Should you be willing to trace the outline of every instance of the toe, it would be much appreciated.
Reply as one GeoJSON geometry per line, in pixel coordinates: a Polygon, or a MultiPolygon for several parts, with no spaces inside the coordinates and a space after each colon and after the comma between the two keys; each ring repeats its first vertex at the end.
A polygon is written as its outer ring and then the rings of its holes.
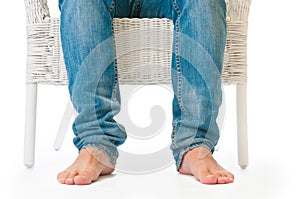
{"type": "Polygon", "coordinates": [[[234,182],[234,175],[231,173],[227,171],[225,175],[223,176],[226,182],[226,183],[230,183],[234,182]]]}
{"type": "Polygon", "coordinates": [[[74,178],[79,174],[76,172],[70,172],[66,178],[65,180],[65,184],[70,185],[74,185],[74,178]]]}
{"type": "Polygon", "coordinates": [[[233,182],[234,180],[232,178],[228,177],[222,177],[218,178],[218,184],[228,184],[233,182]]]}
{"type": "Polygon", "coordinates": [[[227,178],[225,177],[219,177],[217,181],[218,184],[226,184],[227,182],[227,178]]]}
{"type": "Polygon", "coordinates": [[[227,177],[227,183],[233,183],[234,181],[234,179],[230,177],[227,177]]]}
{"type": "Polygon", "coordinates": [[[218,179],[218,184],[225,184],[232,183],[234,180],[234,175],[230,172],[222,168],[222,169],[215,172],[214,173],[215,177],[216,175],[218,179]]]}
{"type": "Polygon", "coordinates": [[[86,185],[90,184],[95,181],[99,178],[99,174],[98,172],[88,171],[82,171],[84,172],[80,172],[77,176],[74,177],[74,183],[77,185],[86,185]]]}
{"type": "Polygon", "coordinates": [[[234,181],[234,176],[233,175],[231,176],[227,176],[226,178],[226,182],[229,183],[233,183],[234,181]]]}
{"type": "Polygon", "coordinates": [[[218,178],[216,176],[212,175],[205,175],[207,176],[202,176],[198,178],[201,183],[206,184],[217,184],[218,182],[218,178]]]}
{"type": "Polygon", "coordinates": [[[60,184],[65,184],[65,180],[68,178],[69,174],[70,173],[65,171],[60,173],[57,175],[57,178],[58,182],[62,183],[60,184]]]}
{"type": "Polygon", "coordinates": [[[68,178],[65,180],[65,184],[69,185],[73,185],[74,183],[74,182],[73,178],[68,178]]]}
{"type": "Polygon", "coordinates": [[[92,183],[92,179],[89,177],[81,175],[79,175],[74,178],[74,183],[77,185],[87,185],[92,183]]]}

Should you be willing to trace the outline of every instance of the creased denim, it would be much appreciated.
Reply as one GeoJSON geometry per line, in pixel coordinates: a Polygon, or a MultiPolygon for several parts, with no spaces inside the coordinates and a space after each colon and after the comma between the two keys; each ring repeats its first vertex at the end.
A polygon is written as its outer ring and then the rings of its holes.
{"type": "Polygon", "coordinates": [[[112,22],[113,17],[162,18],[168,18],[173,20],[174,26],[174,38],[172,60],[172,84],[174,92],[173,107],[173,128],[171,149],[178,169],[185,153],[195,147],[200,146],[207,147],[212,153],[219,138],[219,131],[216,120],[222,99],[221,84],[221,76],[226,37],[226,5],[225,0],[59,0],[59,7],[61,11],[61,39],[65,62],[68,75],[70,96],[74,107],[79,114],[72,125],[75,136],[74,143],[79,150],[88,146],[97,148],[108,156],[112,164],[115,164],[118,156],[117,146],[121,145],[126,139],[126,133],[124,127],[113,119],[120,110],[120,97],[117,70],[116,56],[112,22]]]}

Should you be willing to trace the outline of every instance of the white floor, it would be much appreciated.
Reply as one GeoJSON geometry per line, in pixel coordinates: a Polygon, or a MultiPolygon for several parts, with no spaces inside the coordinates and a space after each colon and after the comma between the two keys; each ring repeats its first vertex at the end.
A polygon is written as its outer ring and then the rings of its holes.
{"type": "MultiPolygon", "coordinates": [[[[220,148],[214,155],[224,167],[232,171],[236,177],[235,183],[228,185],[207,186],[201,184],[192,177],[178,174],[173,165],[157,172],[139,175],[116,172],[111,176],[102,178],[97,182],[89,186],[72,186],[60,185],[56,180],[56,174],[72,162],[76,155],[76,151],[72,144],[72,134],[70,130],[62,148],[59,152],[53,150],[52,146],[55,135],[55,131],[60,118],[55,116],[56,112],[60,117],[63,108],[47,106],[46,98],[53,98],[53,104],[61,104],[52,96],[48,96],[47,93],[56,93],[60,96],[65,89],[45,86],[40,86],[40,108],[38,112],[36,166],[31,169],[27,169],[22,165],[23,143],[22,128],[18,127],[19,136],[12,135],[10,139],[14,137],[12,144],[13,148],[3,148],[2,152],[9,152],[9,155],[5,155],[0,169],[4,171],[1,182],[1,194],[7,196],[2,198],[16,199],[27,198],[78,198],[88,197],[123,198],[131,199],[136,198],[218,198],[266,198],[270,199],[295,198],[299,175],[294,169],[300,170],[296,162],[291,154],[295,152],[292,147],[288,148],[287,142],[292,141],[292,137],[283,136],[283,139],[278,138],[282,125],[278,120],[274,123],[268,120],[264,121],[264,110],[255,116],[255,110],[249,110],[249,134],[250,166],[245,170],[241,170],[237,164],[234,103],[228,100],[234,100],[234,87],[225,87],[225,99],[227,103],[225,121],[222,130],[222,136],[220,142],[220,148]]],[[[11,122],[12,129],[16,129],[11,122]]]]}
{"type": "MultiPolygon", "coordinates": [[[[299,29],[295,28],[299,18],[299,0],[287,0],[283,3],[278,0],[269,0],[259,1],[253,0],[249,22],[249,57],[248,104],[250,165],[245,171],[241,170],[237,167],[235,116],[235,94],[233,86],[225,86],[225,120],[222,130],[222,136],[220,142],[220,149],[215,154],[216,159],[226,168],[234,173],[236,177],[235,183],[229,185],[215,186],[202,185],[192,177],[180,175],[176,173],[174,165],[154,173],[138,175],[115,172],[111,177],[103,177],[97,182],[89,186],[69,186],[61,185],[56,182],[56,174],[72,162],[76,155],[76,151],[72,144],[72,134],[70,130],[61,151],[57,152],[52,149],[54,138],[67,98],[66,88],[51,86],[39,86],[36,157],[36,166],[31,169],[27,169],[22,165],[24,125],[26,44],[25,27],[25,17],[23,1],[18,4],[8,1],[2,2],[0,17],[2,27],[0,33],[1,60],[0,75],[1,97],[0,120],[1,124],[0,155],[1,160],[0,199],[59,198],[122,198],[126,199],[145,198],[193,198],[268,199],[281,199],[300,198],[298,186],[300,177],[299,170],[299,115],[300,111],[299,80],[300,69],[299,60],[300,33],[299,29]]],[[[169,139],[165,137],[162,144],[168,143],[169,139]]],[[[140,150],[136,145],[136,149],[130,148],[131,152],[140,150]]],[[[151,147],[144,147],[148,150],[155,150],[151,147]]]]}

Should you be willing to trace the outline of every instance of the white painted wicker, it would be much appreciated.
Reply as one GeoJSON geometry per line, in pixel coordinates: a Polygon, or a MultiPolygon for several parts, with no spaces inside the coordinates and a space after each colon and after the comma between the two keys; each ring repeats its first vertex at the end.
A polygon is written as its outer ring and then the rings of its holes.
{"type": "MultiPolygon", "coordinates": [[[[173,32],[173,22],[169,19],[141,19],[115,18],[114,22],[119,80],[123,84],[169,84],[171,79],[170,73],[173,32]]],[[[67,79],[60,42],[59,19],[51,18],[47,4],[47,0],[25,0],[28,21],[27,25],[28,45],[27,72],[27,83],[37,83],[63,85],[67,85],[67,79]]],[[[227,0],[227,37],[226,50],[224,58],[223,74],[222,79],[225,84],[247,83],[247,22],[250,4],[251,0],[227,0]]]]}
{"type": "MultiPolygon", "coordinates": [[[[24,164],[28,167],[32,167],[34,164],[37,97],[37,84],[67,85],[67,77],[60,44],[59,19],[51,18],[47,4],[47,0],[25,0],[25,4],[27,13],[27,31],[28,41],[26,103],[26,113],[24,145],[24,164]]],[[[171,79],[170,75],[173,31],[173,25],[170,19],[140,19],[114,18],[114,25],[116,44],[118,72],[120,83],[125,84],[169,84],[171,79]]],[[[228,84],[236,84],[237,122],[238,158],[239,164],[243,169],[247,167],[248,163],[247,113],[247,22],[251,0],[227,0],[227,38],[222,77],[223,83],[228,84]]],[[[64,115],[63,120],[57,137],[55,146],[59,149],[63,139],[68,123],[72,114],[72,109],[68,106],[64,115]]]]}

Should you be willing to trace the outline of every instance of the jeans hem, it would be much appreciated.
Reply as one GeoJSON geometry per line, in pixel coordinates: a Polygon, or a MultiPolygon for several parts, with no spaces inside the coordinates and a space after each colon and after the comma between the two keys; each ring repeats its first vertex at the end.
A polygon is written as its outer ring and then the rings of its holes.
{"type": "Polygon", "coordinates": [[[103,145],[99,144],[88,144],[84,146],[80,149],[80,151],[79,152],[84,149],[90,147],[95,148],[101,151],[108,157],[110,164],[112,164],[114,166],[116,165],[116,161],[118,156],[119,155],[115,154],[108,149],[108,148],[103,145]]]}

